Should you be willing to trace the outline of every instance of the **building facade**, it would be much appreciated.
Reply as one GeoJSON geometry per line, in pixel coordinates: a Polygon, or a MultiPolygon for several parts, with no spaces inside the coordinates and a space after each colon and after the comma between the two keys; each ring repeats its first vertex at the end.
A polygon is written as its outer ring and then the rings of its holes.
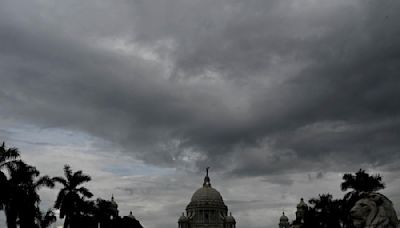
{"type": "Polygon", "coordinates": [[[301,198],[299,204],[297,204],[296,217],[296,218],[291,224],[289,221],[288,217],[283,213],[284,214],[280,217],[279,228],[302,228],[304,224],[305,213],[306,213],[308,209],[308,205],[305,203],[303,198],[301,198]]]}
{"type": "Polygon", "coordinates": [[[181,216],[178,221],[178,228],[236,228],[236,222],[234,218],[230,212],[228,216],[228,209],[224,202],[222,197],[220,193],[215,189],[211,185],[210,179],[208,175],[208,167],[206,170],[206,175],[204,179],[203,186],[194,192],[190,202],[186,208],[186,215],[184,212],[181,216]]]}

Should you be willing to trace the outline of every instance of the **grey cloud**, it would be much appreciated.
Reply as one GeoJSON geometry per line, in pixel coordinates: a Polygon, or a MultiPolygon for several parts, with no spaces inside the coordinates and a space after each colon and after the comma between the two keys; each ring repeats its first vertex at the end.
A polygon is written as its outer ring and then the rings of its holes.
{"type": "Polygon", "coordinates": [[[272,184],[276,184],[281,186],[283,185],[287,185],[289,186],[293,184],[294,182],[291,178],[290,176],[278,175],[276,176],[270,176],[266,178],[265,179],[264,181],[272,184]]]}
{"type": "Polygon", "coordinates": [[[209,165],[235,175],[270,175],[300,171],[333,170],[360,165],[381,166],[398,159],[399,91],[399,30],[397,25],[399,4],[392,0],[378,5],[371,1],[331,1],[327,3],[296,3],[292,1],[216,1],[174,1],[95,2],[73,2],[54,4],[4,1],[0,10],[0,63],[1,87],[0,92],[1,116],[11,116],[15,119],[39,126],[78,130],[110,141],[117,147],[153,165],[185,167],[185,163],[194,163],[197,168],[209,165]],[[114,49],[121,39],[126,46],[114,49]],[[141,47],[146,53],[141,55],[141,47]]]}
{"type": "MultiPolygon", "coordinates": [[[[74,170],[81,169],[86,173],[92,176],[92,181],[86,185],[96,196],[108,199],[114,194],[115,199],[119,205],[120,215],[126,215],[132,210],[134,214],[145,227],[176,227],[177,220],[197,188],[202,186],[204,172],[193,172],[178,168],[175,172],[163,172],[168,169],[160,169],[154,174],[137,170],[131,170],[125,174],[113,173],[111,167],[136,167],[142,164],[123,154],[117,153],[112,145],[105,146],[97,142],[103,140],[93,137],[79,140],[79,143],[68,140],[72,131],[57,134],[64,143],[53,146],[33,145],[25,142],[19,143],[12,141],[8,145],[17,145],[21,150],[23,158],[31,164],[37,166],[43,175],[48,174],[55,176],[62,175],[62,165],[67,161],[74,170]]],[[[225,202],[235,217],[239,225],[253,228],[260,227],[275,227],[283,209],[290,219],[294,219],[295,213],[295,207],[300,197],[307,199],[314,197],[319,193],[329,192],[340,198],[340,173],[325,173],[324,179],[314,179],[311,183],[307,177],[308,172],[302,172],[287,174],[265,175],[261,177],[232,177],[222,172],[216,172],[213,167],[210,174],[212,184],[222,195],[225,202]],[[291,179],[292,184],[287,186],[284,182],[291,179]]],[[[398,175],[394,172],[382,174],[392,179],[385,194],[395,201],[398,197],[398,175]]],[[[43,188],[41,195],[43,209],[52,205],[59,189],[48,190],[43,188]]],[[[35,127],[21,132],[37,135],[39,131],[35,127]]],[[[49,129],[46,134],[56,133],[58,129],[49,129]]],[[[319,172],[312,172],[311,176],[317,176],[319,172]]],[[[48,137],[47,141],[52,141],[53,137],[48,137]]],[[[2,217],[0,213],[0,227],[2,217]]]]}

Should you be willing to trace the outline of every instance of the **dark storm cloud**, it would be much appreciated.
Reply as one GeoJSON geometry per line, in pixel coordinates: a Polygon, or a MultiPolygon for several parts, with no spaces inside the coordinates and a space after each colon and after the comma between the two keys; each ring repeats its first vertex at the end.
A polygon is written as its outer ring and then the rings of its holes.
{"type": "Polygon", "coordinates": [[[315,171],[353,167],[353,164],[379,166],[398,159],[399,140],[400,80],[398,76],[400,55],[400,29],[397,25],[400,4],[395,1],[376,2],[372,1],[245,1],[139,1],[95,2],[42,3],[4,1],[0,10],[0,64],[1,86],[0,92],[1,116],[24,121],[43,127],[76,129],[111,141],[122,150],[129,152],[149,163],[165,166],[193,163],[200,167],[211,165],[241,175],[265,175],[284,171],[311,170],[315,171]]]}

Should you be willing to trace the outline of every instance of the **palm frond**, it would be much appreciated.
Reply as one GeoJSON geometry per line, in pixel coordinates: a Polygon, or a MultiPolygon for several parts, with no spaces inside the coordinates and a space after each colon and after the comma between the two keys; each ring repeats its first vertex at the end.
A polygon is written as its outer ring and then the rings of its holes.
{"type": "Polygon", "coordinates": [[[76,186],[77,186],[83,183],[91,181],[91,177],[88,175],[82,174],[82,173],[81,171],[79,175],[74,175],[74,178],[73,179],[76,184],[76,186]]]}
{"type": "Polygon", "coordinates": [[[54,177],[52,178],[53,182],[57,182],[62,184],[64,187],[68,187],[69,186],[68,182],[65,178],[61,177],[54,177]]]}
{"type": "Polygon", "coordinates": [[[76,172],[75,172],[71,180],[70,181],[70,186],[71,188],[75,188],[82,184],[91,180],[91,177],[88,175],[83,174],[81,170],[80,170],[76,172]]]}
{"type": "Polygon", "coordinates": [[[1,169],[5,166],[6,166],[10,163],[14,162],[20,155],[19,156],[19,152],[17,148],[10,148],[6,149],[5,146],[4,142],[3,142],[1,147],[0,148],[0,169],[1,169]]]}
{"type": "Polygon", "coordinates": [[[77,189],[77,192],[81,193],[84,197],[91,198],[93,195],[88,189],[84,187],[81,187],[77,189]]]}
{"type": "Polygon", "coordinates": [[[40,177],[39,180],[35,183],[35,187],[36,189],[40,189],[43,186],[50,187],[48,188],[53,188],[55,185],[53,179],[46,175],[47,176],[40,177]]]}
{"type": "Polygon", "coordinates": [[[18,158],[20,156],[19,152],[17,148],[10,148],[6,149],[5,145],[4,141],[0,147],[0,164],[6,161],[11,159],[12,160],[18,158]]]}

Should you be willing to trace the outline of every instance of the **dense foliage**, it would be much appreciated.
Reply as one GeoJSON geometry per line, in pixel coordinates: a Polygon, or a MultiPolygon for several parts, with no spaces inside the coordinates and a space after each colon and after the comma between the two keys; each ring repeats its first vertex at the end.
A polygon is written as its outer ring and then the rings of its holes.
{"type": "Polygon", "coordinates": [[[110,201],[99,198],[95,201],[89,200],[93,195],[87,188],[81,185],[91,181],[91,177],[85,174],[80,170],[75,172],[67,165],[64,166],[64,177],[57,177],[41,176],[39,170],[21,160],[19,152],[17,148],[6,148],[5,143],[0,146],[0,210],[4,210],[7,221],[7,228],[49,228],[57,219],[54,209],[58,209],[60,212],[60,218],[64,218],[64,227],[73,228],[97,228],[100,222],[102,228],[110,228],[114,227],[123,228],[142,228],[141,224],[132,216],[119,217],[118,213],[118,206],[113,199],[110,201]],[[38,191],[41,187],[53,188],[56,183],[61,184],[61,188],[55,201],[54,208],[43,212],[40,209],[40,198],[38,191]]]}
{"type": "Polygon", "coordinates": [[[380,175],[370,175],[364,170],[361,169],[354,174],[350,173],[345,173],[343,176],[343,181],[341,184],[342,191],[352,190],[344,195],[343,199],[333,199],[332,194],[322,194],[315,198],[309,199],[310,206],[305,215],[303,228],[313,228],[317,227],[332,228],[353,228],[353,226],[349,211],[360,198],[362,193],[374,192],[383,189],[385,186],[380,175]]]}

